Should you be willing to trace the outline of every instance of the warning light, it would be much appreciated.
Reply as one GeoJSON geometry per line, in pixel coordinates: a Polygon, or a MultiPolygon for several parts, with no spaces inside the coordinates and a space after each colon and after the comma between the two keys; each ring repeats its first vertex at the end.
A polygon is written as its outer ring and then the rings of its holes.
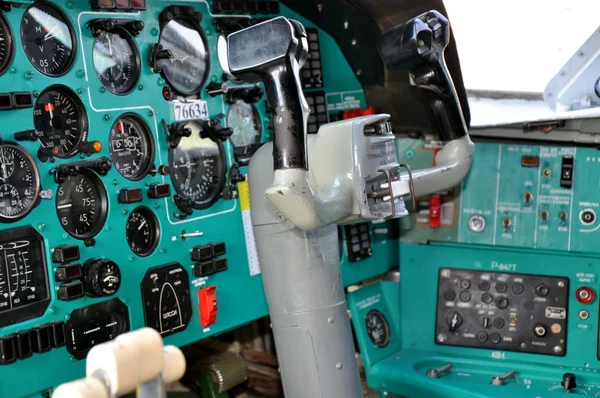
{"type": "Polygon", "coordinates": [[[32,107],[33,105],[33,98],[31,93],[27,92],[14,92],[16,93],[12,93],[13,99],[13,101],[15,108],[25,108],[32,107]]]}
{"type": "Polygon", "coordinates": [[[145,10],[146,8],[146,0],[132,0],[132,8],[138,10],[145,10]]]}
{"type": "Polygon", "coordinates": [[[539,167],[540,160],[538,156],[523,155],[521,159],[521,163],[522,167],[535,167],[535,168],[539,167]]]}
{"type": "Polygon", "coordinates": [[[93,148],[96,153],[100,152],[102,149],[102,144],[98,141],[94,141],[93,144],[93,148]]]}
{"type": "Polygon", "coordinates": [[[165,85],[163,88],[162,93],[165,100],[170,101],[172,97],[172,92],[170,88],[170,87],[165,85]]]}
{"type": "Polygon", "coordinates": [[[55,155],[58,155],[59,153],[59,149],[56,147],[52,149],[52,153],[55,155]]]}
{"type": "Polygon", "coordinates": [[[11,109],[13,108],[13,104],[12,99],[10,94],[0,94],[0,110],[6,110],[11,109]]]}
{"type": "Polygon", "coordinates": [[[117,6],[115,6],[115,1],[113,0],[93,0],[91,3],[92,9],[96,10],[99,9],[113,9],[117,6]]]}
{"type": "Polygon", "coordinates": [[[129,0],[116,0],[116,7],[119,9],[131,9],[131,5],[129,0]]]}

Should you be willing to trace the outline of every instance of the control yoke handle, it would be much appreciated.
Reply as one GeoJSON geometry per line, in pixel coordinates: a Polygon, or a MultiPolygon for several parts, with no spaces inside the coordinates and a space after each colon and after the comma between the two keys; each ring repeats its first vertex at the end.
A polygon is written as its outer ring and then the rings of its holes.
{"type": "Polygon", "coordinates": [[[263,81],[273,116],[274,123],[273,146],[275,170],[292,169],[308,169],[306,149],[306,138],[308,107],[302,91],[299,75],[299,70],[305,63],[308,53],[307,35],[303,26],[296,21],[282,17],[278,17],[231,34],[227,37],[229,70],[234,76],[248,82],[263,81]]]}

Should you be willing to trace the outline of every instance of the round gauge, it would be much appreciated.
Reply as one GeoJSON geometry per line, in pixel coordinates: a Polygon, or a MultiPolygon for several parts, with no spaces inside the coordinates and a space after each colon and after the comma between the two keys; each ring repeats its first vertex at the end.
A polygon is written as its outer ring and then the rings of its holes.
{"type": "Polygon", "coordinates": [[[184,127],[191,128],[192,134],[188,137],[182,137],[178,146],[169,152],[169,169],[174,187],[178,194],[192,200],[194,209],[204,209],[209,207],[218,200],[225,183],[226,168],[224,158],[224,148],[220,142],[216,142],[209,138],[202,138],[200,133],[202,129],[201,125],[195,122],[190,122],[184,127]]]}
{"type": "Polygon", "coordinates": [[[14,43],[11,29],[7,19],[6,18],[3,13],[0,12],[0,76],[7,71],[12,61],[14,54],[14,43]]]}
{"type": "Polygon", "coordinates": [[[93,47],[93,59],[94,67],[98,77],[105,88],[112,93],[118,95],[124,95],[130,93],[135,87],[140,76],[141,71],[139,54],[133,41],[126,31],[118,29],[113,32],[104,31],[95,39],[93,47]]]}
{"type": "Polygon", "coordinates": [[[109,142],[109,149],[112,163],[120,174],[127,179],[135,181],[144,178],[152,167],[154,159],[154,144],[150,130],[148,126],[139,116],[132,114],[125,114],[118,118],[111,128],[109,142]]]}
{"type": "Polygon", "coordinates": [[[40,192],[40,179],[39,172],[33,159],[24,148],[14,143],[4,141],[0,146],[0,221],[10,222],[18,220],[27,215],[37,203],[40,192]]]}
{"type": "Polygon", "coordinates": [[[236,147],[247,147],[251,145],[256,145],[260,144],[262,128],[258,112],[254,106],[242,100],[238,100],[230,106],[227,116],[227,126],[233,130],[233,133],[230,138],[232,144],[236,147]]]}
{"type": "Polygon", "coordinates": [[[40,72],[48,76],[55,77],[63,75],[71,68],[75,58],[76,43],[73,29],[64,13],[50,3],[44,2],[37,2],[26,9],[22,18],[20,28],[21,43],[26,56],[32,65],[40,72]]]}
{"type": "Polygon", "coordinates": [[[389,325],[384,315],[380,312],[376,310],[370,310],[366,317],[366,327],[368,335],[372,342],[377,346],[381,348],[387,346],[390,340],[390,332],[389,325]]]}
{"type": "Polygon", "coordinates": [[[146,207],[141,206],[132,211],[127,221],[126,228],[126,236],[127,242],[131,250],[137,255],[143,257],[150,255],[155,249],[158,243],[160,234],[160,229],[158,220],[153,211],[146,207]]]}
{"type": "Polygon", "coordinates": [[[165,50],[170,50],[172,54],[171,59],[160,59],[156,61],[155,67],[161,69],[164,76],[169,83],[174,89],[182,94],[188,95],[198,93],[203,85],[208,75],[210,58],[205,38],[200,26],[194,27],[190,22],[179,20],[172,20],[163,27],[159,41],[159,45],[165,50]]]}
{"type": "Polygon", "coordinates": [[[67,158],[73,156],[87,136],[88,126],[88,119],[83,104],[76,94],[64,86],[52,86],[41,93],[36,101],[34,109],[34,126],[42,146],[51,149],[57,158],[67,158]]]}
{"type": "Polygon", "coordinates": [[[86,239],[97,235],[103,227],[106,220],[108,204],[106,191],[99,177],[91,171],[83,168],[78,175],[72,176],[68,176],[64,182],[59,184],[56,197],[56,209],[59,220],[64,229],[72,236],[77,239],[86,239]]]}

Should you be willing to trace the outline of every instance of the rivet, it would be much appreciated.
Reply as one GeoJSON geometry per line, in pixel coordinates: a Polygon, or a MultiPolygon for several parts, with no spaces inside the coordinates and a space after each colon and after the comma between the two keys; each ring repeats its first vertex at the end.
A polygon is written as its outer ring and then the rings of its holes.
{"type": "Polygon", "coordinates": [[[334,323],[334,318],[332,317],[328,317],[327,320],[328,323],[330,324],[334,323]]]}
{"type": "Polygon", "coordinates": [[[104,120],[107,121],[108,121],[112,118],[111,117],[109,114],[105,114],[104,116],[104,120]]]}
{"type": "Polygon", "coordinates": [[[342,364],[341,362],[337,362],[335,366],[336,366],[336,369],[342,369],[342,364]]]}
{"type": "Polygon", "coordinates": [[[77,77],[79,78],[83,78],[85,76],[85,72],[84,71],[80,69],[80,70],[77,71],[77,77]]]}
{"type": "Polygon", "coordinates": [[[26,71],[24,75],[25,79],[29,80],[33,79],[34,75],[33,72],[29,71],[26,71]]]}

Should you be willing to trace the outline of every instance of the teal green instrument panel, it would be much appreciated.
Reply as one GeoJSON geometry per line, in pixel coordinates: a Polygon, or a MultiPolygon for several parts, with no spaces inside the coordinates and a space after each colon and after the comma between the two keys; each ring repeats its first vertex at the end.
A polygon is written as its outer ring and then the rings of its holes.
{"type": "MultiPolygon", "coordinates": [[[[515,143],[480,143],[476,143],[471,171],[462,185],[449,192],[442,193],[441,224],[439,228],[431,228],[429,224],[428,198],[420,198],[425,202],[419,213],[402,221],[403,229],[402,241],[409,243],[423,243],[429,241],[455,242],[469,244],[584,253],[600,253],[600,248],[595,244],[600,224],[597,214],[600,205],[597,194],[600,159],[597,149],[588,147],[545,145],[527,145],[515,143]],[[562,175],[565,171],[565,162],[572,162],[570,182],[563,182],[562,175]]],[[[417,140],[397,140],[398,156],[415,168],[431,166],[437,145],[417,140]]]]}
{"type": "MultiPolygon", "coordinates": [[[[173,200],[176,188],[168,171],[171,150],[163,122],[169,125],[175,124],[175,104],[164,98],[165,77],[151,70],[147,60],[150,46],[158,42],[160,35],[159,14],[173,1],[148,1],[146,11],[93,11],[87,1],[51,1],[72,27],[74,60],[54,73],[46,62],[63,62],[57,58],[68,41],[68,31],[61,28],[54,52],[42,60],[31,47],[36,45],[44,55],[45,40],[30,42],[27,56],[22,46],[20,23],[31,2],[10,2],[12,9],[2,13],[12,31],[14,57],[0,77],[0,93],[29,92],[35,102],[50,87],[72,92],[87,117],[87,131],[77,131],[89,144],[87,154],[79,152],[62,156],[48,144],[39,159],[40,142],[27,140],[18,142],[35,161],[43,194],[37,205],[23,219],[2,224],[0,233],[23,227],[32,227],[43,240],[49,301],[42,313],[0,327],[0,340],[55,323],[69,323],[84,317],[85,309],[104,320],[113,312],[121,315],[132,330],[158,321],[147,314],[152,308],[153,280],[170,283],[173,293],[187,295],[191,301],[177,307],[182,325],[170,329],[168,318],[174,312],[164,312],[165,343],[181,346],[230,330],[267,314],[259,265],[249,249],[253,246],[243,214],[249,207],[246,181],[237,185],[230,177],[236,158],[231,140],[224,140],[222,158],[225,169],[225,187],[231,188],[228,195],[219,193],[210,205],[194,208],[186,218],[173,200]],[[63,219],[63,211],[73,206],[64,197],[84,189],[73,183],[66,194],[54,180],[62,174],[58,170],[68,164],[111,158],[110,137],[123,132],[123,120],[148,128],[154,158],[148,172],[138,178],[118,171],[115,163],[107,170],[83,167],[92,178],[100,192],[105,192],[106,221],[101,223],[93,238],[77,239],[73,235],[87,235],[79,231],[68,233],[64,227],[71,221],[63,219]],[[65,288],[70,282],[57,282],[56,272],[69,272],[52,259],[58,246],[78,245],[80,253],[79,263],[98,258],[106,275],[103,296],[88,294],[68,301],[64,300],[65,288]],[[120,51],[121,55],[111,61],[114,68],[105,78],[120,79],[125,88],[103,85],[96,71],[98,59],[93,47],[101,46],[89,27],[97,20],[144,21],[137,35],[125,35],[133,53],[117,37],[107,52],[120,51]],[[226,270],[198,277],[198,266],[191,256],[193,249],[220,242],[225,243],[225,253],[218,252],[217,259],[227,259],[226,270]],[[154,246],[143,249],[144,240],[132,242],[126,232],[138,228],[156,236],[154,246]],[[199,312],[200,297],[210,297],[214,293],[217,304],[216,320],[199,312]],[[124,58],[134,59],[136,51],[139,56],[139,75],[123,66],[124,58]],[[141,190],[141,198],[133,203],[123,203],[122,191],[128,189],[133,196],[136,189],[141,190]],[[170,193],[160,198],[167,186],[170,193]],[[152,220],[152,228],[144,228],[152,220]]],[[[61,383],[85,376],[85,355],[71,355],[64,344],[0,366],[0,397],[39,396],[61,383]]],[[[282,4],[280,14],[297,19],[318,32],[323,74],[323,88],[306,90],[307,94],[323,93],[328,118],[347,109],[366,106],[366,100],[360,84],[336,43],[329,35],[282,4]]],[[[214,22],[232,15],[214,15],[211,1],[182,2],[176,5],[190,7],[203,16],[199,25],[207,45],[209,59],[206,83],[194,98],[206,101],[206,119],[217,120],[226,128],[229,106],[223,95],[209,96],[206,89],[209,84],[223,82],[217,51],[218,34],[214,22]]],[[[15,141],[13,134],[37,129],[32,106],[0,111],[0,134],[5,143],[15,141]]],[[[379,263],[392,264],[395,256],[392,239],[385,232],[373,242],[374,257],[363,260],[364,265],[379,263]]],[[[262,130],[261,143],[271,140],[270,116],[263,96],[254,104],[262,130]]],[[[347,284],[386,270],[380,266],[364,274],[353,268],[346,278],[347,284]]],[[[71,216],[85,224],[93,202],[84,202],[71,216]]],[[[44,102],[38,113],[53,112],[59,105],[44,102]]],[[[229,89],[255,87],[228,82],[229,89]]],[[[52,39],[58,34],[50,29],[41,34],[52,39]]],[[[246,174],[247,166],[239,166],[240,174],[246,174]]],[[[92,346],[98,342],[91,339],[83,344],[92,346]]],[[[269,15],[258,14],[251,17],[265,18],[269,15]]],[[[73,110],[66,105],[65,115],[73,110]]],[[[74,286],[70,294],[79,294],[74,286]]]]}
{"type": "MultiPolygon", "coordinates": [[[[587,305],[578,301],[575,296],[578,289],[585,286],[598,292],[599,259],[594,257],[483,247],[444,244],[416,245],[408,244],[400,248],[401,283],[381,282],[366,286],[348,295],[354,325],[367,371],[368,384],[378,390],[410,397],[486,397],[507,396],[530,397],[550,397],[565,393],[561,383],[566,372],[576,374],[577,386],[570,394],[596,396],[600,391],[600,363],[598,359],[598,299],[587,305]],[[560,357],[499,350],[445,346],[436,343],[435,322],[438,272],[442,268],[457,268],[493,272],[499,264],[506,265],[505,274],[520,273],[569,277],[569,304],[567,309],[568,329],[565,355],[560,357]],[[390,342],[382,348],[372,344],[365,326],[366,315],[373,310],[378,310],[385,316],[390,326],[390,342]],[[504,386],[491,385],[492,377],[506,374],[516,370],[516,377],[507,380],[504,386]],[[428,370],[440,368],[452,364],[450,372],[436,379],[425,376],[428,370]],[[586,317],[580,314],[586,310],[586,317]]],[[[493,329],[507,334],[507,329],[493,329]]]]}
{"type": "MultiPolygon", "coordinates": [[[[366,285],[348,295],[353,323],[367,372],[368,384],[388,396],[429,397],[550,397],[562,394],[600,396],[599,308],[598,301],[599,284],[598,209],[599,156],[596,148],[550,144],[527,144],[516,142],[476,142],[471,172],[459,187],[417,200],[420,210],[401,221],[399,255],[401,283],[382,282],[366,285]],[[528,304],[518,300],[521,292],[541,292],[535,299],[536,306],[545,302],[545,284],[566,294],[567,306],[546,307],[546,314],[534,319],[533,313],[523,314],[528,304]],[[456,293],[439,291],[441,279],[448,270],[462,270],[463,275],[495,275],[512,287],[507,292],[491,283],[484,287],[473,280],[454,280],[456,293]],[[547,279],[539,285],[511,286],[525,274],[547,279]],[[529,353],[529,338],[540,347],[547,345],[552,355],[529,353]],[[442,369],[447,365],[452,367],[435,378],[426,376],[429,370],[442,369]],[[494,376],[511,375],[500,385],[491,384],[494,376]],[[567,334],[558,346],[548,342],[561,333],[567,334]],[[493,347],[515,341],[516,345],[510,350],[493,347]],[[386,326],[371,317],[373,313],[382,314],[386,326]],[[448,336],[462,343],[456,345],[445,344],[448,336]],[[506,322],[491,323],[499,315],[506,317],[506,322]],[[509,309],[503,312],[505,296],[509,298],[509,309]],[[500,342],[489,340],[494,333],[501,337],[500,342]],[[488,306],[484,300],[486,296],[496,298],[488,306]],[[553,331],[546,335],[546,323],[553,331]],[[440,318],[448,324],[439,326],[440,318]],[[558,322],[565,322],[566,331],[558,322]]],[[[400,159],[417,169],[433,165],[440,143],[398,138],[397,148],[400,159]]]]}

